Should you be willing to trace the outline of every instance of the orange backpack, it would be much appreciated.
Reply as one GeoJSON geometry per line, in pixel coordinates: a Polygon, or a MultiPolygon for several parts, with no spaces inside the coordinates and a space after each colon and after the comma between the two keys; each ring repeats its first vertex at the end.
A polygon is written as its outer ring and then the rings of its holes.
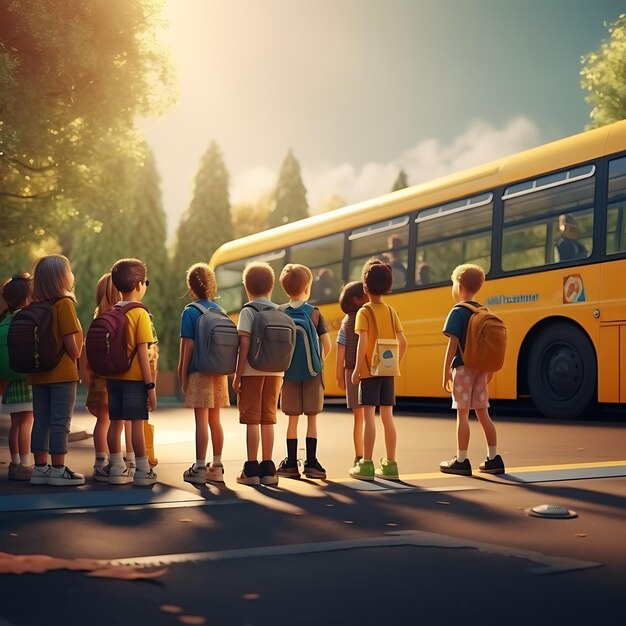
{"type": "Polygon", "coordinates": [[[496,372],[502,368],[506,351],[507,335],[506,327],[503,321],[486,307],[482,306],[477,307],[467,303],[460,303],[456,306],[465,308],[473,312],[468,322],[465,344],[465,349],[461,353],[464,364],[474,369],[489,372],[496,372]]]}

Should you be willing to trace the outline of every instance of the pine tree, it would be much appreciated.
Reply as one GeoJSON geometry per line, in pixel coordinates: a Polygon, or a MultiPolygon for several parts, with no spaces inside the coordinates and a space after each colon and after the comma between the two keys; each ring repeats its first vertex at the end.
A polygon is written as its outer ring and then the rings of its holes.
{"type": "Polygon", "coordinates": [[[409,187],[408,182],[407,175],[403,168],[401,168],[395,181],[391,191],[396,191],[409,187]]]}
{"type": "Polygon", "coordinates": [[[274,206],[268,217],[268,227],[270,228],[293,222],[308,217],[308,205],[306,197],[306,190],[301,177],[300,166],[290,149],[281,167],[274,196],[274,206]]]}

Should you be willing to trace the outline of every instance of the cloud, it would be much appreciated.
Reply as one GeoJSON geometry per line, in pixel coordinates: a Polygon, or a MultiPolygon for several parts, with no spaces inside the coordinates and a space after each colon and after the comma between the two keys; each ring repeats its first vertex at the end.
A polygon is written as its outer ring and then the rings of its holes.
{"type": "MultiPolygon", "coordinates": [[[[368,163],[360,167],[347,163],[332,164],[314,168],[302,163],[302,175],[312,213],[325,204],[330,196],[341,197],[348,203],[358,202],[390,191],[401,167],[406,171],[410,184],[415,184],[459,171],[521,151],[542,143],[542,136],[536,124],[526,117],[520,116],[509,120],[501,129],[481,120],[472,121],[462,133],[447,143],[435,138],[428,138],[407,149],[390,163],[368,163]]],[[[232,203],[251,201],[271,191],[276,183],[276,171],[260,166],[234,175],[231,196],[232,203]]]]}

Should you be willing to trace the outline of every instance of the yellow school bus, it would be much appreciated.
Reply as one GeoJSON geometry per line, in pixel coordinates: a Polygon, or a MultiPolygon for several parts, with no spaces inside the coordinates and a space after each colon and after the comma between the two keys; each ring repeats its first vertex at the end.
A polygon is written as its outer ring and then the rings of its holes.
{"type": "MultiPolygon", "coordinates": [[[[315,277],[311,300],[325,316],[334,342],[343,314],[336,302],[343,283],[359,279],[364,262],[374,256],[390,261],[394,270],[393,292],[385,298],[401,318],[409,345],[396,386],[397,397],[434,398],[448,396],[441,386],[443,360],[446,341],[441,328],[452,304],[450,275],[456,264],[477,263],[485,269],[487,279],[477,298],[504,319],[509,332],[506,362],[490,383],[491,399],[514,399],[530,396],[541,413],[554,418],[576,418],[595,402],[626,403],[626,121],[564,139],[475,168],[233,241],[217,249],[210,262],[216,273],[221,306],[236,316],[246,300],[240,277],[247,262],[260,259],[270,263],[278,276],[285,263],[303,263],[311,268],[315,277]]],[[[331,354],[325,364],[326,396],[341,396],[334,374],[335,356],[331,354]]],[[[287,300],[277,283],[272,297],[279,303],[287,300]]]]}

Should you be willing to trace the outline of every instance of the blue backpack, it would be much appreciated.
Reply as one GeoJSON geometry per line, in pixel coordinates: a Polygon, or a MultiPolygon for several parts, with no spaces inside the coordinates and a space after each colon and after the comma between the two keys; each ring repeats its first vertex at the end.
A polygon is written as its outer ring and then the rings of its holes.
{"type": "Polygon", "coordinates": [[[290,366],[285,372],[284,380],[303,381],[314,378],[321,373],[323,365],[321,354],[321,346],[316,327],[311,317],[316,308],[305,302],[302,306],[296,308],[288,305],[280,308],[295,322],[296,332],[295,347],[290,366]]]}

